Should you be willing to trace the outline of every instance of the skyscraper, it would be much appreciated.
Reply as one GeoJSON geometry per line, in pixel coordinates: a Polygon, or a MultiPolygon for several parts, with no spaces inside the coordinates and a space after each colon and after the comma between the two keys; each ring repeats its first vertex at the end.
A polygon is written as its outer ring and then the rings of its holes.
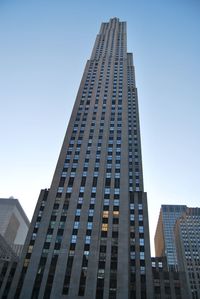
{"type": "Polygon", "coordinates": [[[114,18],[107,23],[103,23],[97,36],[90,60],[87,61],[56,168],[50,189],[41,191],[27,238],[22,258],[17,269],[10,293],[8,298],[71,298],[131,298],[153,298],[152,278],[149,237],[147,202],[146,194],[143,189],[143,179],[137,91],[136,87],[132,53],[127,53],[126,30],[126,23],[114,18]]]}
{"type": "Polygon", "coordinates": [[[154,240],[155,242],[155,253],[157,257],[161,257],[163,256],[167,257],[167,262],[168,266],[173,268],[177,268],[177,258],[175,241],[174,234],[174,227],[177,219],[186,211],[187,207],[186,205],[162,205],[160,211],[160,213],[157,226],[154,240]]]}

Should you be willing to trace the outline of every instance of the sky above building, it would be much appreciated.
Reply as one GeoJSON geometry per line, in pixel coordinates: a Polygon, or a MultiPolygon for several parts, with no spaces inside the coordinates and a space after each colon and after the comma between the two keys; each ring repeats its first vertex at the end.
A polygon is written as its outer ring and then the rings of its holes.
{"type": "Polygon", "coordinates": [[[90,57],[96,36],[102,23],[115,16],[127,22],[128,36],[128,51],[133,53],[136,72],[136,84],[138,89],[142,143],[144,186],[148,195],[149,217],[152,251],[153,255],[153,238],[161,204],[183,204],[196,207],[200,202],[199,176],[200,162],[200,58],[200,4],[199,0],[133,1],[103,0],[99,1],[31,0],[0,0],[0,141],[1,145],[0,166],[0,197],[13,196],[19,200],[29,218],[31,218],[41,189],[50,187],[51,182],[66,129],[86,62],[90,57]]]}

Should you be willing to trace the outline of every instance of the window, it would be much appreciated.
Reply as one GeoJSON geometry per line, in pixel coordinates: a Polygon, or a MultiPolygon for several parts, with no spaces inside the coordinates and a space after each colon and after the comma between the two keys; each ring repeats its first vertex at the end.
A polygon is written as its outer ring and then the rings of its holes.
{"type": "Polygon", "coordinates": [[[81,186],[80,189],[79,193],[80,191],[80,193],[84,193],[84,190],[85,188],[81,186]]]}
{"type": "Polygon", "coordinates": [[[90,244],[91,238],[91,236],[86,236],[85,239],[85,244],[90,244]]]}
{"type": "Polygon", "coordinates": [[[143,239],[139,239],[139,242],[140,246],[144,246],[144,239],[142,238],[143,239]]]}
{"type": "Polygon", "coordinates": [[[105,188],[105,194],[110,194],[110,188],[105,188]]]}
{"type": "Polygon", "coordinates": [[[144,260],[144,252],[140,252],[140,259],[143,260],[144,260]]]}
{"type": "Polygon", "coordinates": [[[74,223],[74,229],[78,229],[79,227],[79,223],[80,222],[76,221],[74,223]]]}
{"type": "Polygon", "coordinates": [[[114,203],[115,206],[119,206],[119,200],[117,199],[115,199],[113,203],[114,203]]]}
{"type": "Polygon", "coordinates": [[[77,237],[77,235],[72,235],[71,242],[72,243],[76,243],[77,237]]]}
{"type": "Polygon", "coordinates": [[[87,225],[87,229],[92,230],[93,223],[92,222],[88,222],[87,225]]]}
{"type": "Polygon", "coordinates": [[[81,211],[82,210],[78,209],[76,211],[76,216],[80,216],[81,211]]]}
{"type": "Polygon", "coordinates": [[[88,215],[91,216],[95,215],[94,214],[94,210],[93,209],[89,209],[88,215]]]}
{"type": "Polygon", "coordinates": [[[109,199],[104,199],[104,205],[109,205],[109,199]]]}
{"type": "Polygon", "coordinates": [[[139,226],[139,233],[144,233],[144,227],[143,226],[139,226]]]}

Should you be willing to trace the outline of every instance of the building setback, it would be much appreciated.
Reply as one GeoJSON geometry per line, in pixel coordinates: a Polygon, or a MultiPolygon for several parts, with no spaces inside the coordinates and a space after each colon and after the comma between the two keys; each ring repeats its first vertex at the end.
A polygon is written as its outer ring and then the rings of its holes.
{"type": "Polygon", "coordinates": [[[141,299],[148,298],[153,298],[152,271],[151,265],[148,221],[147,198],[143,188],[143,178],[137,91],[135,83],[135,78],[132,53],[127,53],[126,28],[126,23],[114,18],[107,23],[103,23],[97,36],[90,60],[87,61],[54,175],[50,189],[41,191],[30,228],[21,260],[17,268],[8,298],[32,299],[37,298],[98,298],[120,299],[131,298],[141,299]]]}

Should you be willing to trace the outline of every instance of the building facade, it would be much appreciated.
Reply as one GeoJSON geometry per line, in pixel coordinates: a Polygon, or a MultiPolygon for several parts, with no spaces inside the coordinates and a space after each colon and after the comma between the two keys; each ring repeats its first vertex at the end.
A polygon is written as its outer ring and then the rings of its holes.
{"type": "Polygon", "coordinates": [[[8,298],[8,293],[10,289],[16,269],[18,262],[19,258],[17,257],[13,257],[11,260],[11,258],[8,260],[0,260],[0,297],[1,299],[5,299],[8,298]]]}
{"type": "Polygon", "coordinates": [[[187,284],[190,290],[190,298],[195,299],[200,299],[200,208],[188,208],[186,213],[183,214],[177,221],[175,227],[175,238],[176,242],[177,254],[178,263],[180,271],[185,272],[186,276],[187,284]]]}
{"type": "Polygon", "coordinates": [[[126,29],[126,23],[114,18],[107,23],[103,23],[97,36],[90,60],[87,61],[54,175],[50,189],[41,191],[32,221],[21,260],[17,268],[8,298],[32,299],[37,298],[98,298],[116,298],[120,299],[131,298],[143,299],[148,298],[153,298],[152,271],[151,267],[147,199],[143,186],[143,178],[140,136],[138,102],[132,54],[127,52],[126,29]]]}
{"type": "Polygon", "coordinates": [[[157,226],[154,240],[155,246],[155,253],[156,257],[162,257],[166,256],[167,260],[168,267],[175,268],[177,268],[177,257],[175,240],[174,235],[174,227],[177,219],[186,211],[187,207],[186,205],[162,205],[160,211],[158,222],[157,226]]]}

